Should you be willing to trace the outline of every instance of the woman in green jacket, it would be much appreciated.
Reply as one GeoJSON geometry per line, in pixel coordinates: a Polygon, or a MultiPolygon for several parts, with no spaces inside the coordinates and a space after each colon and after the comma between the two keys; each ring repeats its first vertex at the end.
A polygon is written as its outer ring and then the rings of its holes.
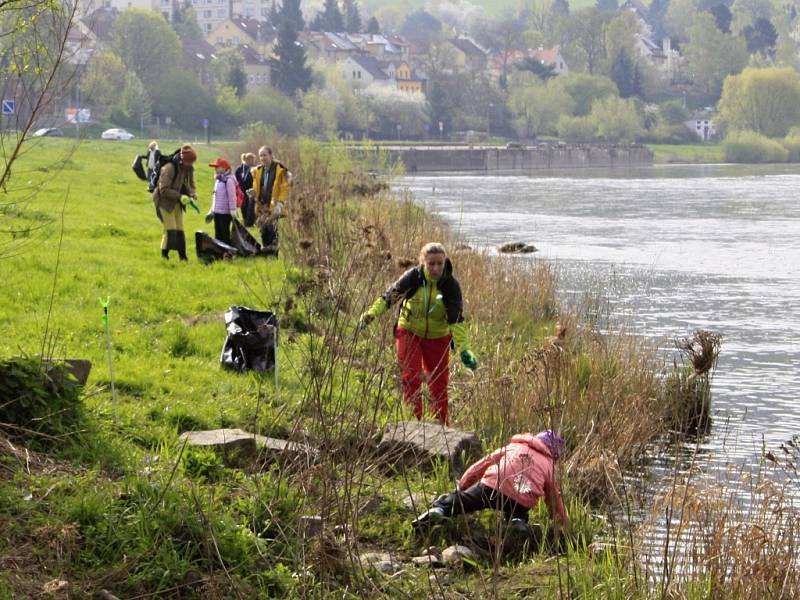
{"type": "Polygon", "coordinates": [[[444,247],[438,243],[428,243],[422,249],[419,256],[420,264],[404,273],[361,317],[360,325],[361,329],[384,313],[396,302],[402,302],[395,332],[398,361],[400,365],[404,401],[412,406],[417,419],[422,419],[423,407],[421,394],[422,374],[424,369],[431,398],[430,409],[442,424],[448,424],[448,400],[449,350],[452,342],[460,352],[462,363],[472,370],[477,369],[477,360],[470,350],[469,338],[462,314],[462,296],[460,287],[452,272],[452,263],[447,257],[444,247]]]}

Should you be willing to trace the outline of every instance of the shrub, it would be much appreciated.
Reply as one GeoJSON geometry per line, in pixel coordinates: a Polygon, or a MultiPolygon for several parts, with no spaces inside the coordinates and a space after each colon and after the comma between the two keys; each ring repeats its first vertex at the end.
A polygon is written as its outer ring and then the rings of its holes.
{"type": "Polygon", "coordinates": [[[779,142],[752,131],[742,131],[740,132],[731,132],[723,142],[723,151],[725,160],[729,162],[744,163],[756,163],[785,162],[789,157],[789,151],[779,142]]]}
{"type": "Polygon", "coordinates": [[[79,387],[63,365],[44,363],[39,359],[18,357],[0,361],[0,429],[12,437],[24,439],[46,447],[68,434],[78,432],[84,424],[84,413],[79,387]]]}
{"type": "Polygon", "coordinates": [[[788,152],[788,162],[800,162],[800,132],[791,133],[785,137],[781,143],[788,152]]]}
{"type": "Polygon", "coordinates": [[[569,142],[575,142],[590,141],[595,139],[595,128],[594,124],[588,116],[575,116],[563,115],[558,119],[557,126],[557,130],[560,138],[569,142]]]}

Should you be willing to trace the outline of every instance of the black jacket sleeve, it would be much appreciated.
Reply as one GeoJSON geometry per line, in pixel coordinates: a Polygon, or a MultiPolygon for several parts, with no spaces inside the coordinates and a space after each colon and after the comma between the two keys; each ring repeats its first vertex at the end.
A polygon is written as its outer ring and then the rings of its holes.
{"type": "Polygon", "coordinates": [[[386,290],[381,296],[389,308],[393,304],[408,297],[419,287],[420,274],[419,267],[413,267],[407,271],[386,290]]]}

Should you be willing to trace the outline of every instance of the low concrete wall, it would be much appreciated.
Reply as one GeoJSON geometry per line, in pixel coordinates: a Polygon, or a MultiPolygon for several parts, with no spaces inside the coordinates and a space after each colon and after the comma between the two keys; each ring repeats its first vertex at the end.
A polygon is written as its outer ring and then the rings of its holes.
{"type": "Polygon", "coordinates": [[[419,147],[383,148],[392,162],[401,161],[405,166],[407,172],[476,171],[530,170],[646,166],[653,164],[653,153],[646,147],[637,145],[551,144],[541,144],[537,146],[516,149],[489,147],[419,147]]]}

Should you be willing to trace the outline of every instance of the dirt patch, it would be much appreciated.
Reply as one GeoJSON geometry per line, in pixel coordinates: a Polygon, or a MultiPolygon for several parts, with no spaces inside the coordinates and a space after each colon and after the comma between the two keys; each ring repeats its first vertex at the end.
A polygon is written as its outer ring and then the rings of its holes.
{"type": "Polygon", "coordinates": [[[218,323],[222,322],[222,315],[217,313],[212,314],[205,314],[197,315],[190,317],[183,318],[182,320],[184,324],[191,327],[204,324],[211,323],[218,323]]]}

